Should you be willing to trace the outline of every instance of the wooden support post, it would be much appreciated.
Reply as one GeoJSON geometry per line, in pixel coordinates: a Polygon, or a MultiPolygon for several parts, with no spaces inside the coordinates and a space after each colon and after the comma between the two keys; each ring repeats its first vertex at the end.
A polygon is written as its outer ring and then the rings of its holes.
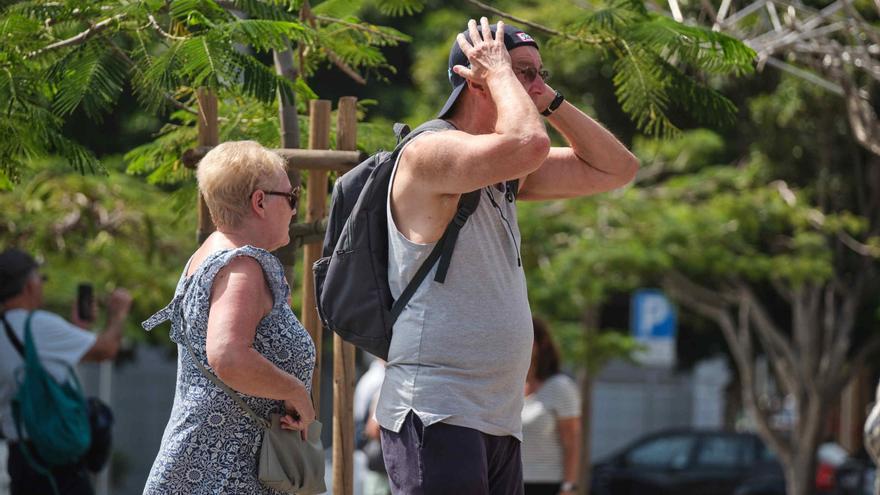
{"type": "MultiPolygon", "coordinates": [[[[197,97],[199,109],[198,122],[198,146],[215,146],[219,144],[218,107],[217,97],[209,89],[199,88],[197,92],[197,97]]],[[[200,245],[215,229],[208,208],[201,194],[199,194],[198,205],[198,218],[197,241],[200,245]]]]}
{"type": "MultiPolygon", "coordinates": [[[[280,145],[282,149],[300,149],[299,125],[295,97],[288,99],[279,89],[278,96],[280,131],[280,145]]],[[[276,73],[292,82],[296,81],[297,74],[293,60],[292,52],[289,48],[283,51],[273,50],[276,73]]],[[[274,253],[279,259],[284,267],[285,277],[291,287],[295,284],[294,271],[298,246],[295,242],[290,242],[287,246],[282,247],[274,253]]],[[[299,167],[292,167],[289,160],[287,166],[288,178],[293,186],[297,186],[301,183],[299,167]]],[[[299,212],[291,221],[291,231],[296,223],[299,212]]],[[[293,241],[293,234],[290,239],[293,241]]]]}
{"type": "MultiPolygon", "coordinates": [[[[333,473],[333,493],[340,495],[353,495],[353,461],[354,439],[353,399],[355,383],[355,350],[352,344],[344,342],[338,334],[333,334],[333,363],[334,368],[333,397],[333,441],[332,445],[333,473]]],[[[344,97],[339,100],[337,116],[337,150],[355,150],[357,125],[356,108],[357,99],[353,97],[344,97]]]]}
{"type": "MultiPolygon", "coordinates": [[[[312,266],[321,256],[322,246],[321,242],[304,245],[303,285],[302,304],[302,322],[314,341],[316,348],[316,361],[312,384],[312,398],[316,414],[320,415],[320,403],[322,348],[322,324],[317,314],[312,266]]],[[[326,100],[311,100],[310,105],[309,136],[309,149],[327,149],[329,145],[331,102],[326,100]]],[[[306,223],[322,219],[326,215],[327,186],[328,172],[312,170],[308,173],[306,223]]]]}

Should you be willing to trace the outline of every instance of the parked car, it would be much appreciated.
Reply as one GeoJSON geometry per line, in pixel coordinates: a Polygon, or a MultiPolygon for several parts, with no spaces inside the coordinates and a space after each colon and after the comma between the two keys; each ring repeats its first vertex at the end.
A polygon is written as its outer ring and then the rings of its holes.
{"type": "MultiPolygon", "coordinates": [[[[817,452],[815,480],[815,495],[873,495],[875,468],[866,455],[852,457],[840,446],[832,442],[826,442],[820,446],[817,452]]],[[[786,495],[786,484],[782,468],[777,461],[772,461],[755,470],[735,491],[733,495],[786,495]]]]}
{"type": "Polygon", "coordinates": [[[863,458],[852,458],[848,459],[840,466],[836,470],[834,495],[872,495],[876,474],[876,468],[873,463],[866,456],[863,458]]]}
{"type": "Polygon", "coordinates": [[[592,488],[591,493],[598,495],[732,495],[743,480],[752,476],[756,470],[774,461],[772,454],[757,435],[750,433],[738,433],[715,430],[676,429],[652,434],[640,439],[607,460],[593,465],[592,488]]]}

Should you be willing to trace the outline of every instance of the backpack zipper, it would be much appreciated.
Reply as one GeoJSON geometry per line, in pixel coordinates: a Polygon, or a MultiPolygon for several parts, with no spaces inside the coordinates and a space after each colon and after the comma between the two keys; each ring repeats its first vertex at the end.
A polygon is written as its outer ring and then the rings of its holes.
{"type": "Polygon", "coordinates": [[[493,195],[488,188],[484,188],[485,191],[492,205],[498,212],[505,225],[507,231],[516,252],[517,264],[518,268],[522,266],[521,258],[519,248],[516,243],[515,237],[510,224],[503,211],[495,200],[493,195]]]}

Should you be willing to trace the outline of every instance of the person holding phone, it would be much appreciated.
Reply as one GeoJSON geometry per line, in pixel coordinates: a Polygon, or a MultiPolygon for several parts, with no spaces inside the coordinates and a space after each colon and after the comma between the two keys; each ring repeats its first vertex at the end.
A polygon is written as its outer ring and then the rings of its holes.
{"type": "Polygon", "coordinates": [[[290,183],[283,158],[253,141],[225,142],[212,149],[198,164],[197,183],[217,228],[195,252],[185,266],[171,303],[142,324],[149,331],[162,322],[171,320],[171,340],[178,345],[177,385],[171,415],[143,493],[148,494],[207,494],[222,493],[273,494],[278,492],[259,484],[258,461],[263,430],[228,394],[203,374],[192,357],[232,389],[258,415],[266,419],[273,413],[282,413],[281,427],[304,432],[316,418],[311,399],[311,380],[316,356],[315,345],[287,303],[290,292],[281,263],[271,252],[289,243],[289,225],[297,210],[298,188],[290,183]]]}
{"type": "MultiPolygon", "coordinates": [[[[70,321],[56,314],[40,309],[43,304],[43,291],[46,278],[41,274],[39,265],[30,254],[15,248],[10,248],[0,253],[0,321],[0,355],[0,428],[8,443],[9,457],[7,465],[11,482],[11,495],[39,495],[52,493],[50,481],[45,475],[35,471],[23,456],[18,444],[29,440],[19,437],[12,418],[11,401],[18,389],[16,374],[23,362],[13,340],[24,342],[24,325],[28,315],[32,313],[31,326],[37,352],[44,368],[59,382],[67,379],[68,367],[83,361],[100,361],[114,359],[119,349],[123,327],[132,302],[130,294],[125,289],[116,289],[107,300],[107,322],[103,332],[96,334],[86,330],[94,324],[94,301],[82,292],[73,306],[70,321]],[[82,304],[89,304],[89,315],[81,314],[82,304]]],[[[51,474],[60,492],[65,494],[80,495],[94,493],[84,463],[53,468],[51,474]]]]}

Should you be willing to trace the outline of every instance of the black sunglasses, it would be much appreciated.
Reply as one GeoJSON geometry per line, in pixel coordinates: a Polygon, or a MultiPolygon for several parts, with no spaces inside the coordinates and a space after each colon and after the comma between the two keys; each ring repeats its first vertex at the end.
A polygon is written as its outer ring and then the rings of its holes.
{"type": "Polygon", "coordinates": [[[296,211],[298,206],[299,192],[300,188],[297,187],[289,192],[275,191],[261,190],[267,195],[273,195],[284,196],[288,198],[289,205],[292,210],[296,211]]]}
{"type": "Polygon", "coordinates": [[[514,68],[514,72],[519,76],[521,75],[524,82],[530,84],[536,79],[539,75],[543,81],[546,82],[550,79],[550,74],[548,70],[544,69],[539,70],[533,67],[529,67],[525,68],[514,68]]]}

